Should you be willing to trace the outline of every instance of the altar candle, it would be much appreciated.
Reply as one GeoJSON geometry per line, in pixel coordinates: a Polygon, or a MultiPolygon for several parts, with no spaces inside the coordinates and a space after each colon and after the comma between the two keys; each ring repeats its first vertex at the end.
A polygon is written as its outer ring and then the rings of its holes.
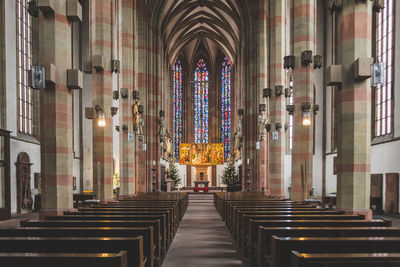
{"type": "Polygon", "coordinates": [[[248,163],[248,166],[250,161],[248,157],[247,159],[247,165],[248,163]]]}
{"type": "Polygon", "coordinates": [[[156,161],[154,159],[153,162],[153,166],[156,165],[156,161]]]}

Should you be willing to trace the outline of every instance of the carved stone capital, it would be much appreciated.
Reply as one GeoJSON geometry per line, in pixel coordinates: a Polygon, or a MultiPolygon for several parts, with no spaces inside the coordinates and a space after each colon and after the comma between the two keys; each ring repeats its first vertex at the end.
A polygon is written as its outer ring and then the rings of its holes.
{"type": "Polygon", "coordinates": [[[295,67],[295,56],[291,55],[287,56],[285,56],[284,59],[284,69],[288,69],[286,70],[292,69],[292,71],[295,67]]]}

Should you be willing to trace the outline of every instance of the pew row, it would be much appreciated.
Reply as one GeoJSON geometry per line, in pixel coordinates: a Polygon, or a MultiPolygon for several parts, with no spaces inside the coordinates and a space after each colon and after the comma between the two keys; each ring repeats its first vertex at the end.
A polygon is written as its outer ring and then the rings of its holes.
{"type": "Polygon", "coordinates": [[[52,266],[63,267],[68,267],[72,266],[77,267],[127,267],[127,251],[122,251],[118,253],[0,253],[0,266],[11,267],[48,267],[52,266]]]}
{"type": "Polygon", "coordinates": [[[123,250],[127,250],[127,267],[144,267],[147,259],[143,255],[143,236],[138,237],[120,238],[106,238],[84,237],[0,237],[0,253],[118,253],[123,250]]]}
{"type": "Polygon", "coordinates": [[[291,267],[317,267],[321,266],[326,267],[356,267],[360,266],[365,267],[396,267],[400,266],[400,253],[331,253],[317,254],[301,253],[296,251],[292,251],[291,267]]]}

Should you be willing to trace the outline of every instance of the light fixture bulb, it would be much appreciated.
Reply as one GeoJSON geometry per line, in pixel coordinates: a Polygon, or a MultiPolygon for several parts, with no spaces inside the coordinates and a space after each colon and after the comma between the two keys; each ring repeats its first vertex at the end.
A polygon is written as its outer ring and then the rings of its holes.
{"type": "Polygon", "coordinates": [[[311,113],[308,111],[304,111],[303,114],[303,118],[302,125],[305,126],[310,126],[311,124],[311,113]]]}
{"type": "Polygon", "coordinates": [[[101,127],[105,127],[105,117],[103,112],[101,111],[99,111],[98,114],[98,126],[101,127]]]}

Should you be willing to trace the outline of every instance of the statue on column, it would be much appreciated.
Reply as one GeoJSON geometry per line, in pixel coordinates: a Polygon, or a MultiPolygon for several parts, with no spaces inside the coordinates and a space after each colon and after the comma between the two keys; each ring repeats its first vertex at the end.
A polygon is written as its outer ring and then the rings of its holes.
{"type": "Polygon", "coordinates": [[[137,131],[137,135],[138,139],[139,142],[143,142],[144,140],[143,127],[144,129],[144,118],[143,120],[142,116],[139,116],[137,131]]]}
{"type": "Polygon", "coordinates": [[[264,111],[258,116],[258,120],[259,136],[259,141],[264,141],[265,139],[266,132],[266,128],[265,127],[268,122],[268,117],[267,119],[266,112],[264,111]]]}
{"type": "Polygon", "coordinates": [[[242,146],[243,139],[242,124],[242,117],[240,114],[239,117],[237,124],[236,131],[234,137],[234,149],[236,158],[240,158],[240,154],[242,146]]]}
{"type": "Polygon", "coordinates": [[[167,132],[166,125],[165,127],[166,121],[165,116],[161,116],[159,119],[160,128],[159,133],[160,143],[163,144],[166,142],[167,136],[167,132]]]}

